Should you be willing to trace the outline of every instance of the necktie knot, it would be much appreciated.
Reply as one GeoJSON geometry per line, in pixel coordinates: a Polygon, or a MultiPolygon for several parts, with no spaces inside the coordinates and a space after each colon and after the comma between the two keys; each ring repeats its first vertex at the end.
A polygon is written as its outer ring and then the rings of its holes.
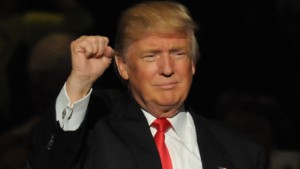
{"type": "Polygon", "coordinates": [[[165,118],[157,118],[151,125],[156,128],[158,132],[164,132],[172,126],[170,122],[165,118]]]}

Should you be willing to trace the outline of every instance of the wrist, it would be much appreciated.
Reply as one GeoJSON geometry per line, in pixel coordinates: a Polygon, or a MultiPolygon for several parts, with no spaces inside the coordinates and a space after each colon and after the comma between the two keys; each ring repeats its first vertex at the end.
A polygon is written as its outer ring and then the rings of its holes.
{"type": "Polygon", "coordinates": [[[79,100],[87,95],[90,90],[92,86],[93,82],[87,78],[81,78],[75,77],[71,75],[70,75],[67,80],[66,85],[66,90],[70,100],[71,104],[79,100]]]}

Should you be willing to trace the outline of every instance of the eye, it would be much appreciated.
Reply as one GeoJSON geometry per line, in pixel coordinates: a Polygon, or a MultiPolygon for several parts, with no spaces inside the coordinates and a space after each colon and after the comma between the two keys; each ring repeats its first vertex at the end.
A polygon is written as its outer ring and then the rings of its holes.
{"type": "Polygon", "coordinates": [[[151,53],[152,54],[147,54],[143,56],[142,55],[142,60],[149,62],[154,61],[155,61],[155,60],[157,56],[157,54],[151,53]]]}
{"type": "Polygon", "coordinates": [[[184,51],[175,51],[177,52],[173,52],[172,55],[173,57],[178,59],[185,58],[187,55],[188,54],[184,51]]]}

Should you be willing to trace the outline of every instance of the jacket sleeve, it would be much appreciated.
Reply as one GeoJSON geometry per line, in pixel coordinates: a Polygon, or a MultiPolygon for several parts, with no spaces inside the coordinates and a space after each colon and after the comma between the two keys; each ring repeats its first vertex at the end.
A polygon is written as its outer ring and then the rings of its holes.
{"type": "Polygon", "coordinates": [[[31,137],[28,155],[28,163],[32,169],[69,169],[79,168],[81,159],[81,157],[85,156],[86,144],[89,131],[93,129],[93,127],[98,120],[103,116],[109,112],[108,107],[98,96],[92,95],[89,103],[87,111],[86,116],[82,123],[78,129],[74,131],[66,131],[62,130],[55,116],[55,104],[46,112],[44,116],[40,121],[40,123],[36,126],[32,132],[31,137]]]}

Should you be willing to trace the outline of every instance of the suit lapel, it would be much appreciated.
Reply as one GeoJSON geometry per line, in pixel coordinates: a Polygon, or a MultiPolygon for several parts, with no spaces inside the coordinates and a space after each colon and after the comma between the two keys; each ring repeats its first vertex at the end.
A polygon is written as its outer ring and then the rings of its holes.
{"type": "Polygon", "coordinates": [[[221,168],[228,169],[233,169],[230,163],[226,160],[225,156],[226,152],[225,148],[214,135],[213,135],[208,126],[205,119],[198,115],[194,113],[191,113],[194,120],[195,126],[196,127],[197,139],[198,144],[201,158],[202,161],[203,169],[223,169],[221,168]]]}
{"type": "Polygon", "coordinates": [[[115,131],[127,144],[135,157],[137,164],[137,168],[142,169],[161,169],[161,165],[159,155],[152,135],[146,118],[138,105],[129,94],[125,95],[113,110],[112,118],[110,120],[112,128],[116,130],[115,131]]]}
{"type": "MultiPolygon", "coordinates": [[[[132,152],[136,160],[138,169],[161,169],[161,165],[159,155],[152,135],[146,118],[141,110],[139,105],[132,98],[129,93],[121,96],[115,107],[113,107],[111,116],[110,121],[111,126],[120,137],[125,141],[132,152]]],[[[194,121],[196,129],[197,139],[203,167],[203,169],[219,169],[223,168],[229,169],[233,169],[233,168],[229,161],[225,157],[226,152],[224,147],[211,132],[207,124],[207,120],[196,114],[190,111],[194,121]]]]}

